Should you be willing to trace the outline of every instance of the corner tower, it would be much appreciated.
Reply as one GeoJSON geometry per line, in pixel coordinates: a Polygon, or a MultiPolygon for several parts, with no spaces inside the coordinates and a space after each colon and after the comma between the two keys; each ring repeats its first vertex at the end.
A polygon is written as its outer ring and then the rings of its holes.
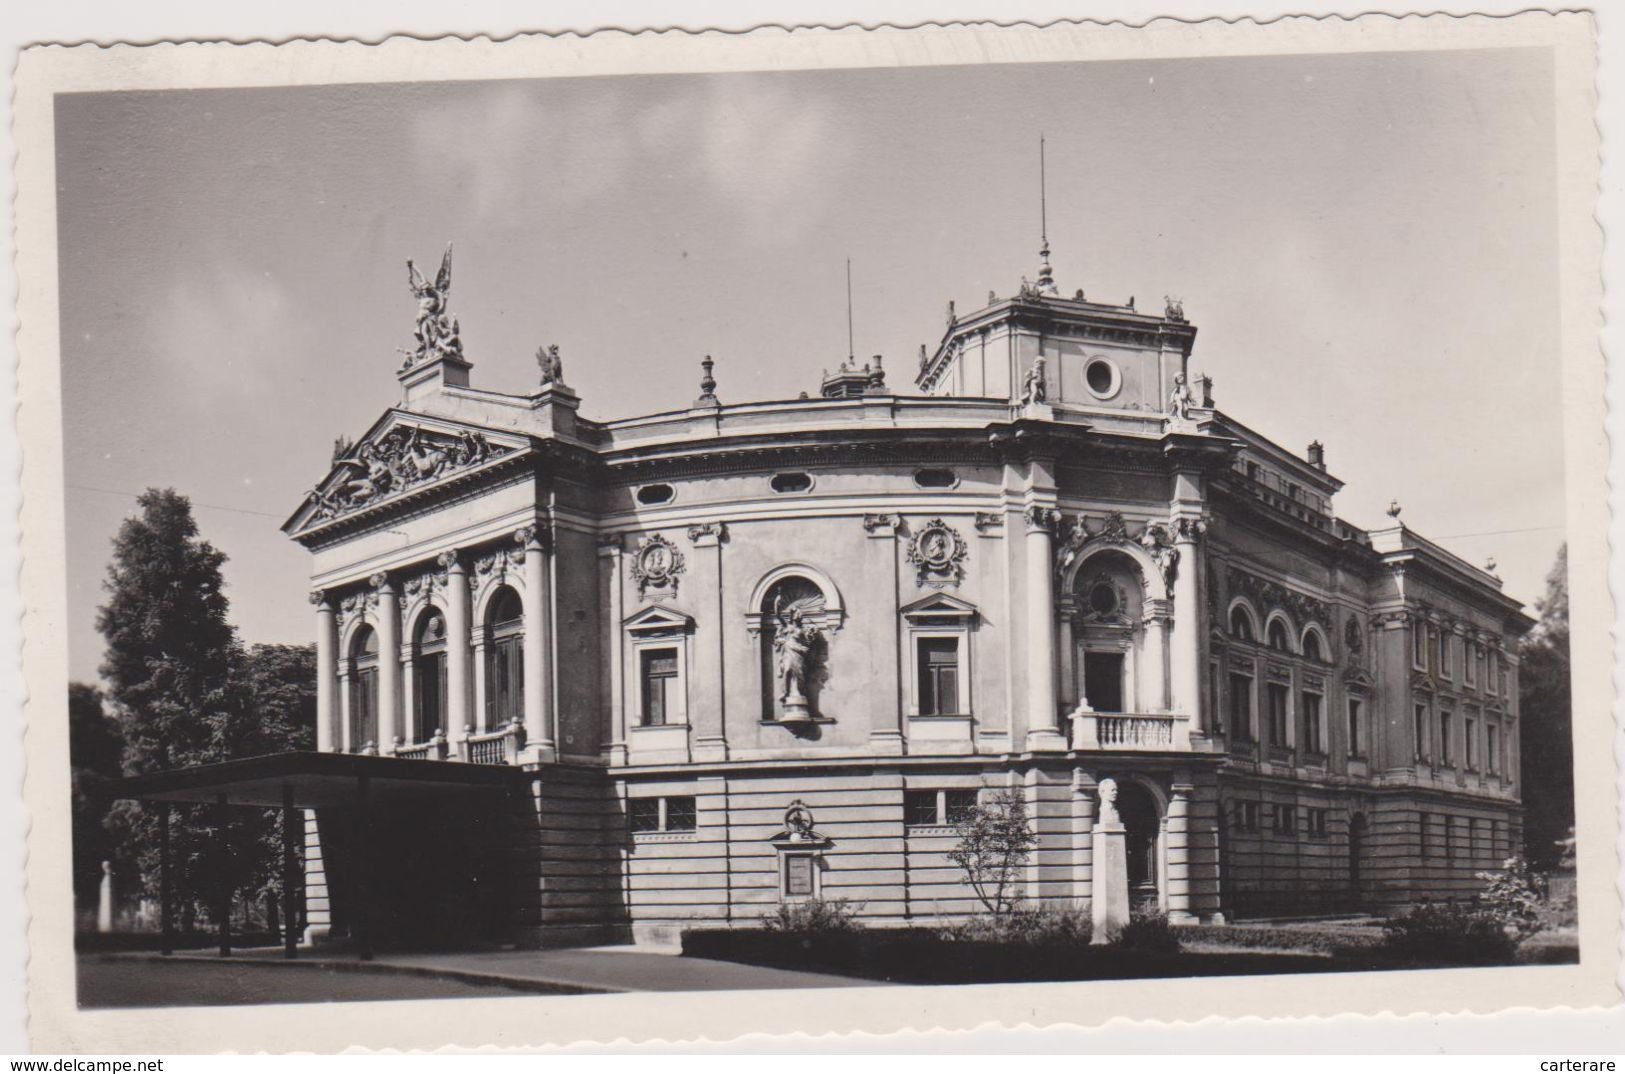
{"type": "MultiPolygon", "coordinates": [[[[950,302],[947,328],[934,353],[923,353],[915,384],[924,394],[1027,401],[1037,361],[1042,358],[1043,400],[1059,411],[1110,410],[1150,413],[1168,412],[1177,376],[1186,375],[1197,329],[1186,320],[1179,302],[1169,299],[1160,315],[1138,311],[1132,298],[1123,306],[1087,300],[1080,289],[1069,299],[1056,292],[1045,255],[1038,282],[1023,281],[1016,295],[1004,298],[990,292],[983,308],[961,317],[950,302]]],[[[1192,405],[1210,405],[1202,386],[1191,384],[1192,405]]]]}

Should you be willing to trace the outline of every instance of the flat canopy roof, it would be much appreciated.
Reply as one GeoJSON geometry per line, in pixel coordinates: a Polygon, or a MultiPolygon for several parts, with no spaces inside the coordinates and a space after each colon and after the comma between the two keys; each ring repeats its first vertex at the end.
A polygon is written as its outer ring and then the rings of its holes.
{"type": "Polygon", "coordinates": [[[105,781],[96,790],[106,798],[214,804],[222,794],[230,805],[283,807],[285,789],[291,790],[294,807],[319,808],[355,803],[364,776],[369,799],[492,792],[521,785],[530,777],[519,767],[322,752],[288,752],[214,763],[105,781]]]}

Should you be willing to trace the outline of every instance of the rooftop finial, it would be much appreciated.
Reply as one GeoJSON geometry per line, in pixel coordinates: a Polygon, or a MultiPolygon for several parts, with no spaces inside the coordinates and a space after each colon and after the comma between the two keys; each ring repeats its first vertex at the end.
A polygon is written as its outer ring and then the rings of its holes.
{"type": "Polygon", "coordinates": [[[703,405],[713,405],[717,403],[717,398],[715,394],[717,383],[712,374],[714,362],[711,356],[707,353],[701,362],[702,370],[702,377],[700,382],[701,394],[697,402],[703,405]]]}
{"type": "Polygon", "coordinates": [[[1042,294],[1058,294],[1050,261],[1050,249],[1047,238],[1047,199],[1045,157],[1045,138],[1041,133],[1040,144],[1040,188],[1041,234],[1040,264],[1036,286],[1037,291],[1042,294]]]}
{"type": "Polygon", "coordinates": [[[1397,522],[1402,510],[1401,506],[1397,500],[1391,500],[1386,512],[1389,517],[1397,522]]]}

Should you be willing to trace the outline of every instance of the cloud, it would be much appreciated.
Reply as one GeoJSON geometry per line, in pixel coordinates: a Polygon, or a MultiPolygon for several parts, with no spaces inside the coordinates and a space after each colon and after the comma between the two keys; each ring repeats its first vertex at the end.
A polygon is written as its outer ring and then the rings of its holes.
{"type": "Polygon", "coordinates": [[[171,396],[209,405],[216,405],[222,398],[239,400],[270,396],[275,385],[275,370],[290,363],[292,356],[306,342],[296,337],[298,321],[291,296],[278,278],[268,271],[236,262],[226,256],[196,263],[197,269],[207,268],[207,275],[179,275],[163,300],[150,307],[150,323],[144,336],[154,341],[158,365],[178,382],[171,396]]]}

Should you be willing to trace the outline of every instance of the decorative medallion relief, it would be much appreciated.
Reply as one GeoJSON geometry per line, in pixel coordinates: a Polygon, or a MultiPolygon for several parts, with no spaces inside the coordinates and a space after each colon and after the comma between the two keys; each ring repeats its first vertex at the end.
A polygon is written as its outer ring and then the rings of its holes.
{"type": "Polygon", "coordinates": [[[638,588],[640,599],[646,599],[648,591],[665,591],[675,598],[677,590],[678,578],[684,571],[684,558],[673,542],[661,535],[657,534],[640,542],[631,562],[630,573],[638,588]]]}
{"type": "Polygon", "coordinates": [[[935,587],[958,586],[964,579],[964,561],[969,550],[964,539],[941,519],[937,518],[925,524],[908,543],[908,559],[916,568],[918,584],[935,587]]]}
{"type": "Polygon", "coordinates": [[[418,427],[397,426],[374,441],[367,441],[335,458],[335,473],[320,487],[309,494],[317,520],[331,519],[398,494],[461,469],[470,468],[507,453],[511,449],[491,444],[483,434],[465,430],[456,435],[427,431],[418,427]]]}

